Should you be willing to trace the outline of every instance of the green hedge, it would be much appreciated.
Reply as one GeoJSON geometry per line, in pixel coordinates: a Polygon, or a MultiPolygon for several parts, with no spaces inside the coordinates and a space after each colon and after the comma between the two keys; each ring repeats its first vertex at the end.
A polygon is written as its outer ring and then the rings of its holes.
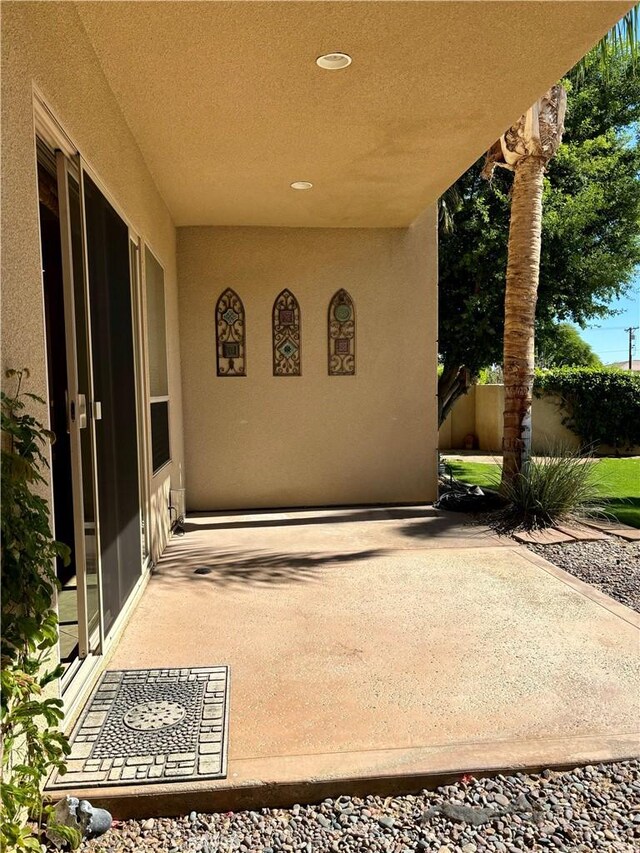
{"type": "Polygon", "coordinates": [[[534,389],[537,397],[545,393],[556,395],[561,399],[565,415],[563,422],[586,443],[597,445],[604,444],[622,448],[640,444],[640,374],[615,369],[595,368],[564,367],[536,371],[534,389]]]}

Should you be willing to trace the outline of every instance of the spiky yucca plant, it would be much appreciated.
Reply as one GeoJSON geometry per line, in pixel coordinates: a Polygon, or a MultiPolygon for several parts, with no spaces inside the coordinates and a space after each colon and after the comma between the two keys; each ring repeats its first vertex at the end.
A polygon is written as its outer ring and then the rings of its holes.
{"type": "Polygon", "coordinates": [[[496,486],[506,501],[506,506],[495,516],[495,526],[501,533],[518,529],[531,530],[542,529],[564,522],[576,522],[589,517],[606,516],[605,506],[601,499],[602,484],[597,461],[583,449],[578,451],[555,447],[542,456],[531,457],[515,476],[507,480],[496,478],[496,486]]]}

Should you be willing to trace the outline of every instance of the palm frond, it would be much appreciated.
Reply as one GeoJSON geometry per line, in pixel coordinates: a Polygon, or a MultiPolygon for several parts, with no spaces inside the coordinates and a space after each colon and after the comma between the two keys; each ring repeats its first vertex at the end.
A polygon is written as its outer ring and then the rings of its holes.
{"type": "Polygon", "coordinates": [[[452,233],[454,226],[454,215],[462,207],[463,198],[457,183],[453,183],[443,194],[438,201],[438,205],[439,223],[444,233],[452,233]]]}
{"type": "Polygon", "coordinates": [[[614,27],[610,30],[606,34],[591,51],[586,54],[573,68],[568,76],[578,85],[584,80],[585,70],[596,64],[606,80],[613,61],[622,57],[627,57],[630,61],[630,69],[633,74],[638,73],[640,54],[640,3],[638,3],[618,21],[614,27]]]}

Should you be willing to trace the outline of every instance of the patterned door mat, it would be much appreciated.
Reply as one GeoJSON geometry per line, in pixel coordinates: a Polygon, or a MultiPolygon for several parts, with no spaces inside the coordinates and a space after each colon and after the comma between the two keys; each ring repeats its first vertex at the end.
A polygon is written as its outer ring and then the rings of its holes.
{"type": "Polygon", "coordinates": [[[70,739],[72,749],[67,761],[67,774],[55,775],[48,785],[48,789],[63,789],[223,778],[227,772],[228,721],[229,713],[229,670],[227,666],[204,668],[106,671],[84,709],[70,739]]]}

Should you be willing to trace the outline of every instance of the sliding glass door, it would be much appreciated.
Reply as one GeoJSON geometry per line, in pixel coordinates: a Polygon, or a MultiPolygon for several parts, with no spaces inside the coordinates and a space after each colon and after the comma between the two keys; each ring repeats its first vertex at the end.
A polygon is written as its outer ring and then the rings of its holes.
{"type": "Polygon", "coordinates": [[[79,158],[55,151],[38,139],[38,168],[43,278],[48,361],[50,420],[57,439],[52,451],[53,513],[56,535],[72,549],[71,565],[59,565],[60,657],[66,668],[62,687],[67,688],[87,657],[103,653],[104,642],[142,573],[144,545],[140,482],[146,475],[144,456],[139,454],[140,362],[136,334],[136,269],[131,263],[131,237],[128,226],[83,167],[79,158]]]}
{"type": "Polygon", "coordinates": [[[109,631],[141,574],[141,507],[138,468],[138,437],[130,256],[128,227],[87,174],[83,178],[86,231],[94,386],[96,400],[100,401],[101,417],[96,423],[96,436],[101,548],[103,613],[105,634],[109,631]]]}
{"type": "Polygon", "coordinates": [[[82,489],[82,525],[81,530],[86,583],[85,601],[87,650],[94,653],[101,650],[103,634],[102,613],[102,597],[99,574],[97,496],[95,445],[95,408],[90,404],[95,398],[92,373],[91,340],[88,331],[89,309],[84,268],[84,241],[80,186],[78,179],[67,171],[68,179],[68,194],[75,317],[75,333],[76,359],[79,397],[78,401],[79,443],[82,489]]]}

